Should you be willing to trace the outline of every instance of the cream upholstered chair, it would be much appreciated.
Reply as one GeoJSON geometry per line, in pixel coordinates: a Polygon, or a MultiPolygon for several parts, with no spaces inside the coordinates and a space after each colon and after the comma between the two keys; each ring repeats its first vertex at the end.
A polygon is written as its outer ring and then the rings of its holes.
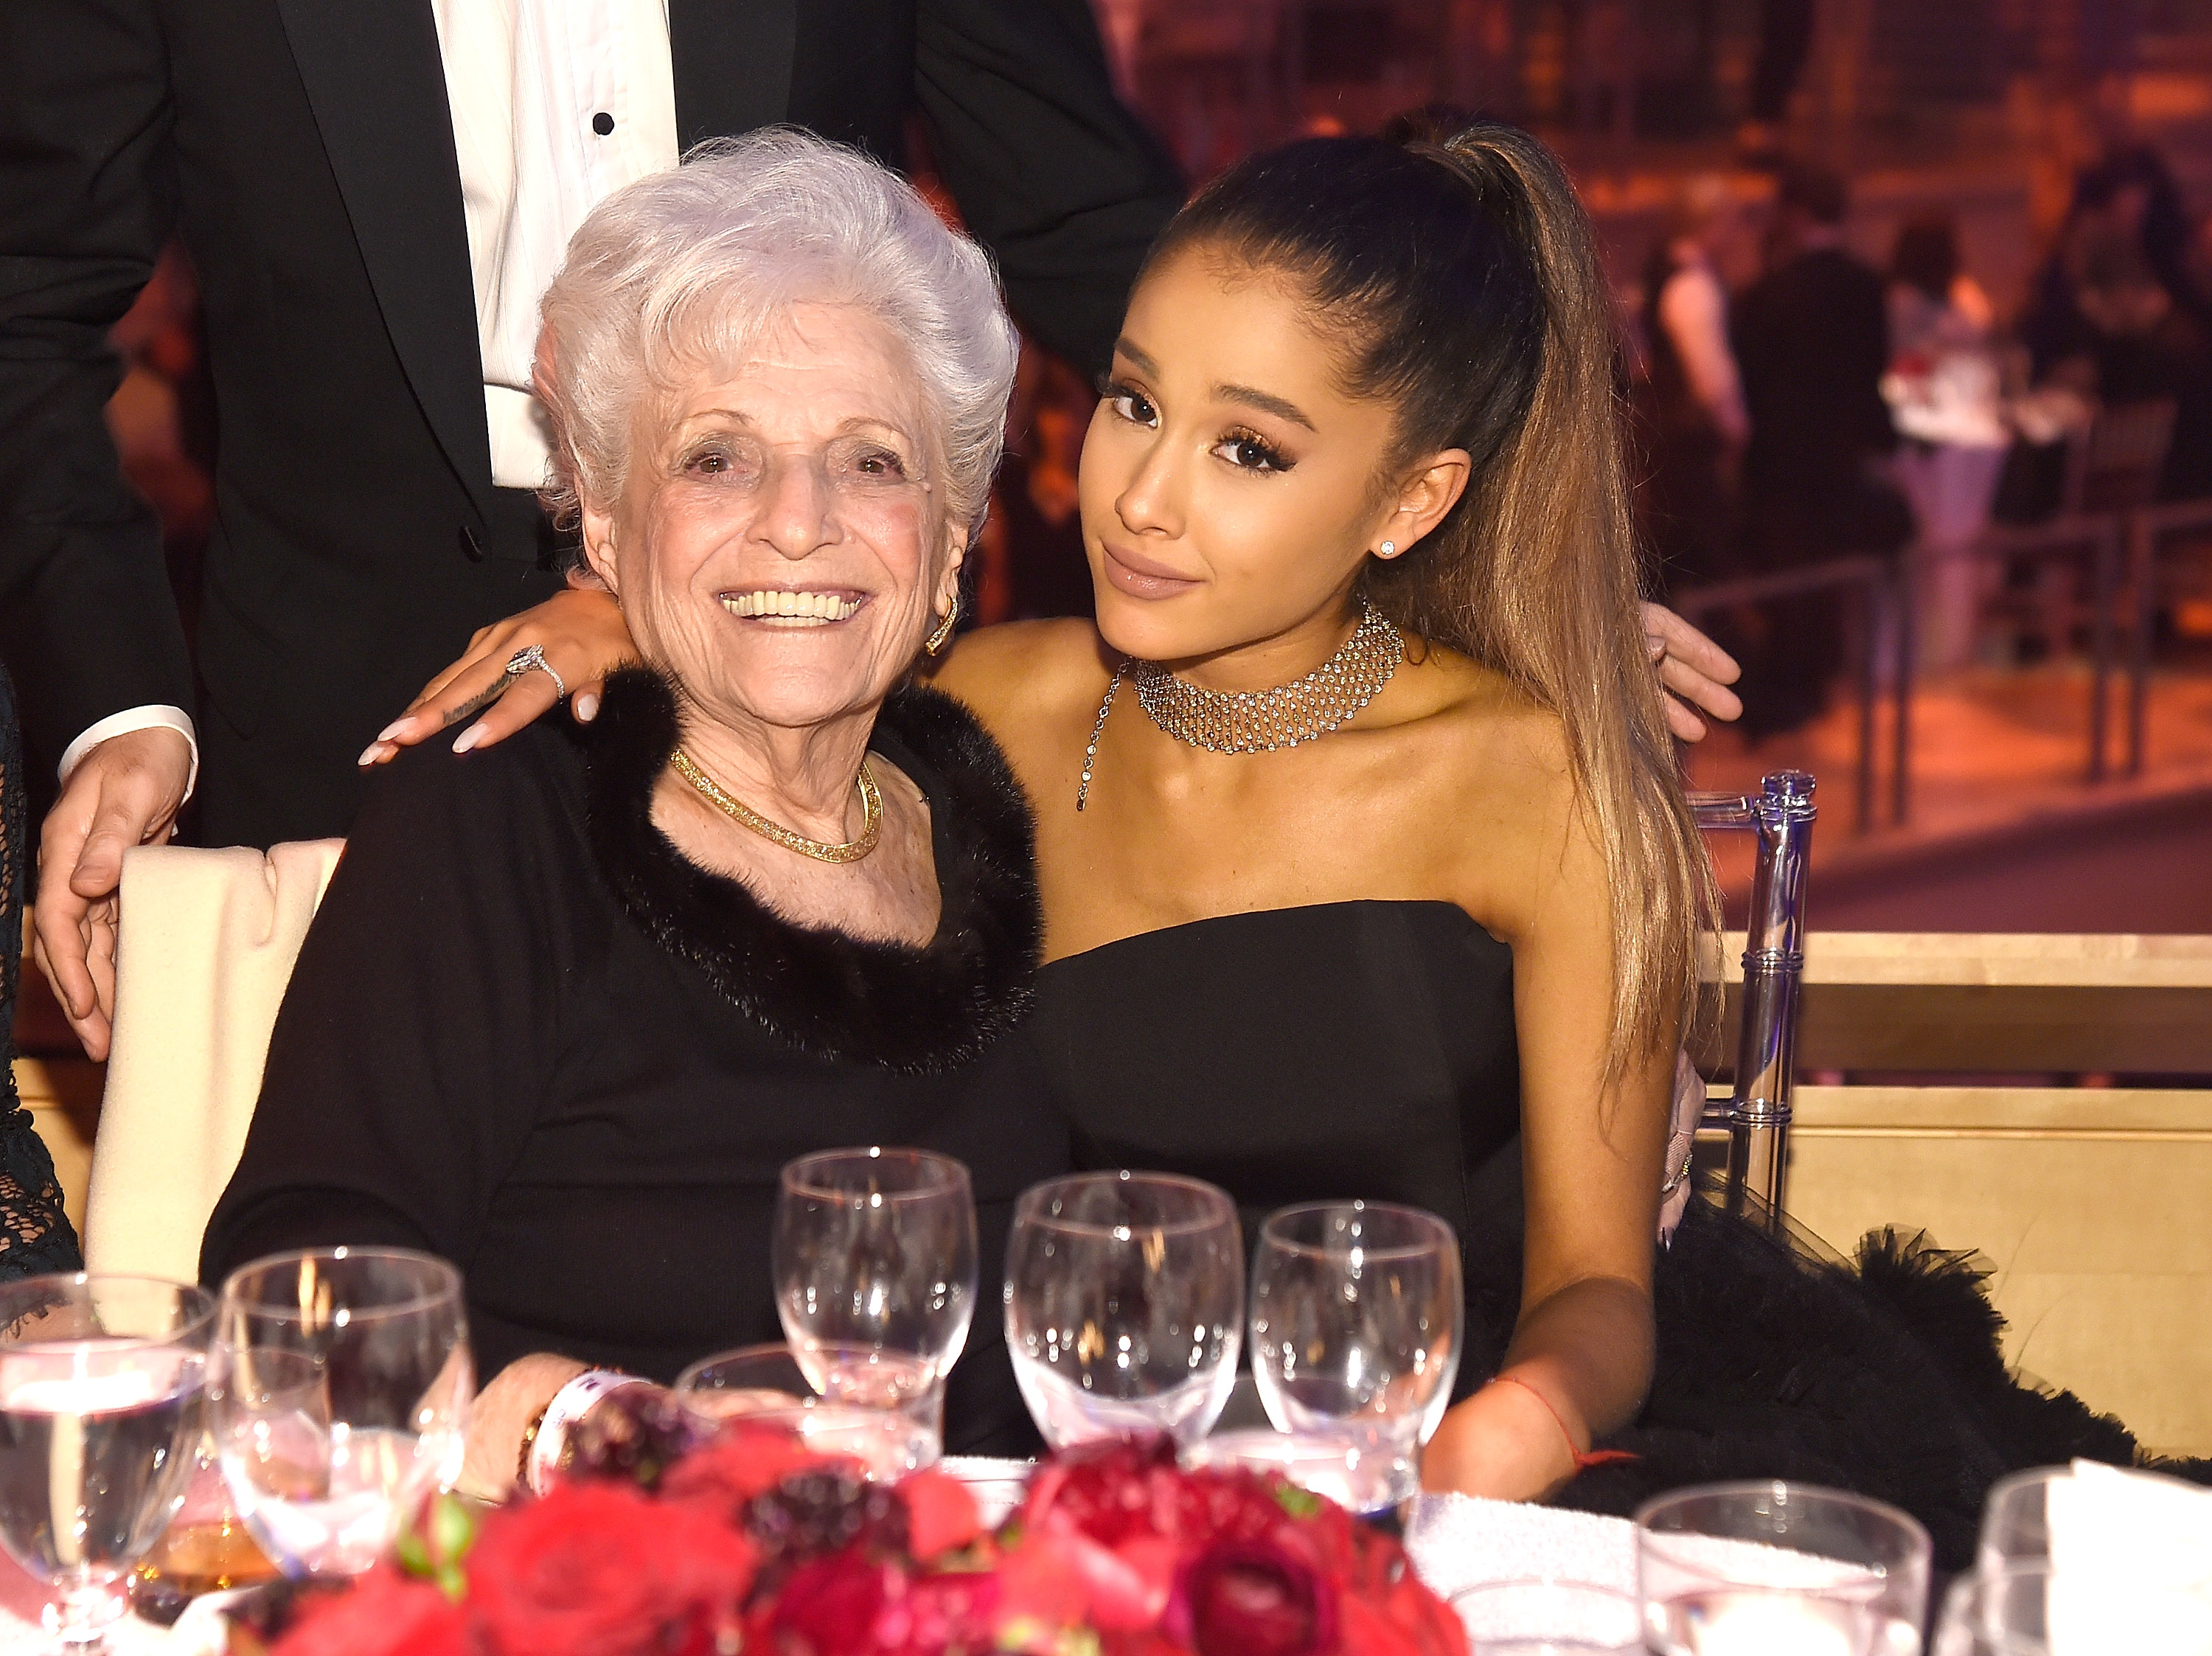
{"type": "Polygon", "coordinates": [[[265,853],[248,848],[140,847],[125,856],[121,885],[114,1032],[87,1198],[86,1249],[89,1268],[196,1280],[202,1232],[240,1157],[258,1093],[270,1036],[295,958],[343,846],[339,840],[281,844],[265,853]]]}

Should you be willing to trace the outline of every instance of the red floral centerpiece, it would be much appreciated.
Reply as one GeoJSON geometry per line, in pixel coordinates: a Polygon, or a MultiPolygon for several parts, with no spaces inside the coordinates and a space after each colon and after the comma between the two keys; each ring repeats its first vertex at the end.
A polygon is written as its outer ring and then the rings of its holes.
{"type": "Polygon", "coordinates": [[[738,1422],[703,1445],[671,1457],[626,1449],[597,1455],[550,1495],[471,1520],[447,1501],[385,1563],[342,1592],[301,1603],[273,1647],[276,1656],[983,1656],[988,1652],[1079,1656],[1464,1656],[1467,1641],[1456,1617],[1415,1578],[1398,1543],[1269,1472],[1179,1469],[1170,1443],[1114,1444],[1063,1453],[1036,1469],[1021,1507],[995,1531],[984,1528],[966,1486],[933,1470],[886,1485],[864,1482],[853,1464],[812,1455],[793,1436],[738,1422]]]}

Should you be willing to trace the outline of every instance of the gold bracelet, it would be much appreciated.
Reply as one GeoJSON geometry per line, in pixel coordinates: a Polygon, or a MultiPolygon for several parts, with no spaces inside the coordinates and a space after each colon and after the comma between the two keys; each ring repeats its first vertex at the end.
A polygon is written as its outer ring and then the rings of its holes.
{"type": "Polygon", "coordinates": [[[529,1478],[529,1468],[532,1451],[552,1401],[550,1398],[532,1416],[522,1433],[514,1482],[516,1488],[535,1493],[529,1478]]]}

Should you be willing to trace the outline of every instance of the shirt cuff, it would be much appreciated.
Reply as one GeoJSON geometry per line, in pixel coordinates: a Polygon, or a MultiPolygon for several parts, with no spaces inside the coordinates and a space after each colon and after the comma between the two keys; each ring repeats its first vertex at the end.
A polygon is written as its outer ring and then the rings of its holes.
{"type": "Polygon", "coordinates": [[[195,792],[200,759],[194,722],[181,708],[167,705],[146,705],[112,713],[87,728],[67,747],[58,767],[59,783],[65,787],[72,773],[93,748],[109,738],[146,729],[166,728],[175,730],[186,739],[190,751],[190,766],[187,782],[179,806],[190,800],[195,792]]]}

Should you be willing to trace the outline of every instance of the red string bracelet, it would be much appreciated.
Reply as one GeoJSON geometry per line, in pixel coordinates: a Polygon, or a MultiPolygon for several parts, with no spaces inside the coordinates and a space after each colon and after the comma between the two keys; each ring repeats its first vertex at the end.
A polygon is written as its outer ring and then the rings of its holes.
{"type": "Polygon", "coordinates": [[[1595,1450],[1586,1453],[1577,1451],[1572,1434],[1559,1410],[1539,1389],[1511,1375],[1501,1374],[1493,1377],[1491,1384],[1504,1384],[1516,1386],[1536,1398],[1552,1416],[1568,1442],[1574,1465],[1577,1471],[1598,1465],[1635,1461],[1640,1458],[1632,1453],[1620,1450],[1595,1450]]]}

